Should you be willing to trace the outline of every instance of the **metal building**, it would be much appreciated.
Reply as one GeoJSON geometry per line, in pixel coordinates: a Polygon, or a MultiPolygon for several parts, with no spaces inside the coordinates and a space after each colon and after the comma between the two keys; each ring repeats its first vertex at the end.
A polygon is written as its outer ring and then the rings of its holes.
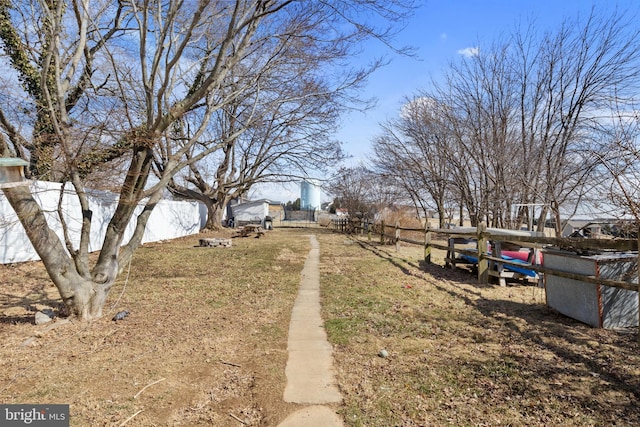
{"type": "Polygon", "coordinates": [[[317,183],[310,180],[306,180],[301,182],[300,187],[301,192],[300,193],[300,210],[309,210],[313,211],[321,209],[321,204],[320,200],[321,196],[321,191],[319,186],[317,183]]]}

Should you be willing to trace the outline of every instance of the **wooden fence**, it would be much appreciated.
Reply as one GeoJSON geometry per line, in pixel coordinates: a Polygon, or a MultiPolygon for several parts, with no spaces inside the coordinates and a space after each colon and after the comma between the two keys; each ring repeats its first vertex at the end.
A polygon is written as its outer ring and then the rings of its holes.
{"type": "Polygon", "coordinates": [[[363,220],[335,219],[331,222],[334,230],[346,233],[366,234],[369,241],[376,237],[382,243],[393,243],[398,251],[400,242],[416,245],[422,245],[424,249],[424,261],[431,264],[431,253],[433,248],[441,249],[448,252],[447,257],[455,258],[457,254],[467,255],[477,259],[477,272],[479,284],[488,284],[489,277],[499,275],[505,265],[529,269],[541,275],[548,274],[560,277],[635,291],[640,290],[640,283],[631,283],[626,281],[605,279],[592,275],[584,275],[551,269],[534,263],[522,263],[521,261],[505,259],[490,252],[490,241],[494,246],[509,243],[537,250],[549,248],[574,252],[601,250],[621,252],[638,250],[638,239],[596,239],[574,238],[554,238],[528,235],[514,231],[488,228],[482,223],[477,227],[454,229],[431,228],[427,220],[425,228],[403,227],[397,222],[393,225],[382,223],[371,223],[363,220]],[[466,239],[476,243],[475,248],[455,248],[455,239],[466,239]],[[419,241],[415,237],[419,234],[424,236],[419,241]],[[435,241],[445,240],[447,244],[440,244],[435,241]],[[414,237],[414,238],[404,237],[403,233],[414,237]]]}

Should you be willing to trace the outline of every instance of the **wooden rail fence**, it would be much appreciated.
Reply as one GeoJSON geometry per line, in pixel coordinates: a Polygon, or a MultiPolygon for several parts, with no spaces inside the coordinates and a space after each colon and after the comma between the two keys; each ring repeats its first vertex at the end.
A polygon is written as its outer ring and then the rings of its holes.
{"type": "Polygon", "coordinates": [[[534,250],[542,250],[546,248],[554,248],[578,253],[582,251],[598,250],[622,252],[627,251],[638,251],[638,239],[596,239],[574,238],[556,238],[537,236],[510,230],[487,228],[483,222],[477,227],[447,229],[431,228],[427,220],[425,228],[403,227],[397,222],[393,225],[343,218],[331,220],[333,229],[343,233],[351,233],[366,234],[370,242],[375,234],[381,243],[393,243],[398,251],[400,242],[424,246],[424,262],[431,263],[432,248],[448,251],[448,258],[453,257],[452,261],[454,266],[457,253],[477,258],[477,274],[479,283],[484,284],[488,283],[489,277],[499,275],[505,266],[513,266],[534,271],[540,275],[549,274],[560,277],[635,291],[640,290],[640,283],[631,283],[626,281],[606,279],[597,276],[572,273],[548,268],[534,263],[505,259],[490,252],[489,242],[493,242],[495,247],[507,243],[511,243],[534,250]],[[471,242],[476,242],[475,248],[455,248],[456,239],[467,239],[471,242]],[[418,233],[423,234],[423,239],[419,240],[403,237],[403,231],[414,236],[418,233]],[[447,245],[438,243],[434,240],[446,240],[447,245]]]}

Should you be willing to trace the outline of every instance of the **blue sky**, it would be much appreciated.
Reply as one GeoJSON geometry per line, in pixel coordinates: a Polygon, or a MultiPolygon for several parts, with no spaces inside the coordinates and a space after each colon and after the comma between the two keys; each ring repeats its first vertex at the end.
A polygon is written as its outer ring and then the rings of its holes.
{"type": "MultiPolygon", "coordinates": [[[[415,49],[416,59],[395,55],[378,41],[372,41],[367,44],[362,55],[354,60],[366,64],[376,57],[387,56],[392,62],[378,70],[370,77],[362,96],[364,98],[377,97],[377,106],[365,113],[353,112],[345,115],[335,137],[344,143],[343,147],[352,157],[349,163],[353,165],[365,160],[370,153],[371,141],[378,133],[380,123],[397,115],[404,100],[422,89],[428,89],[432,79],[438,80],[450,62],[458,59],[466,50],[489,44],[512,31],[518,23],[525,24],[533,21],[538,31],[555,30],[563,20],[589,14],[594,4],[597,10],[608,11],[629,9],[631,13],[640,11],[640,2],[635,0],[423,0],[404,30],[396,36],[395,46],[411,46],[415,49]]],[[[279,186],[258,192],[254,195],[282,201],[295,200],[299,195],[298,184],[285,187],[279,186]]]]}
{"type": "MultiPolygon", "coordinates": [[[[422,89],[428,89],[432,79],[438,79],[449,63],[458,59],[465,50],[491,44],[503,34],[509,34],[518,23],[527,23],[533,19],[538,30],[554,30],[566,18],[572,18],[589,13],[594,5],[599,10],[629,9],[637,12],[640,6],[638,0],[587,0],[424,0],[404,31],[396,37],[398,46],[411,45],[416,49],[417,59],[389,55],[393,62],[372,74],[365,91],[365,97],[375,96],[378,100],[376,108],[364,113],[350,113],[343,118],[343,123],[336,135],[337,139],[344,142],[345,151],[353,156],[351,164],[364,159],[370,152],[370,141],[379,131],[379,123],[397,115],[404,100],[422,89]]],[[[384,48],[372,41],[364,56],[369,58],[385,53],[384,48]]]]}

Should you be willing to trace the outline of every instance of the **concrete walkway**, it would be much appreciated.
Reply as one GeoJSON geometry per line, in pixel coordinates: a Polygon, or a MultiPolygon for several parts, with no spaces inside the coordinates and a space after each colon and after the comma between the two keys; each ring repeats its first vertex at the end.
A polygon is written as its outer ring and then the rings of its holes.
{"type": "Polygon", "coordinates": [[[320,247],[315,235],[310,236],[311,248],[303,268],[299,292],[292,311],[288,340],[288,352],[289,356],[285,372],[288,381],[283,395],[286,402],[309,405],[293,413],[282,422],[279,427],[309,426],[328,427],[344,426],[341,418],[329,407],[324,405],[342,402],[342,397],[335,382],[332,367],[332,346],[328,343],[320,312],[320,290],[319,269],[320,247]]]}

